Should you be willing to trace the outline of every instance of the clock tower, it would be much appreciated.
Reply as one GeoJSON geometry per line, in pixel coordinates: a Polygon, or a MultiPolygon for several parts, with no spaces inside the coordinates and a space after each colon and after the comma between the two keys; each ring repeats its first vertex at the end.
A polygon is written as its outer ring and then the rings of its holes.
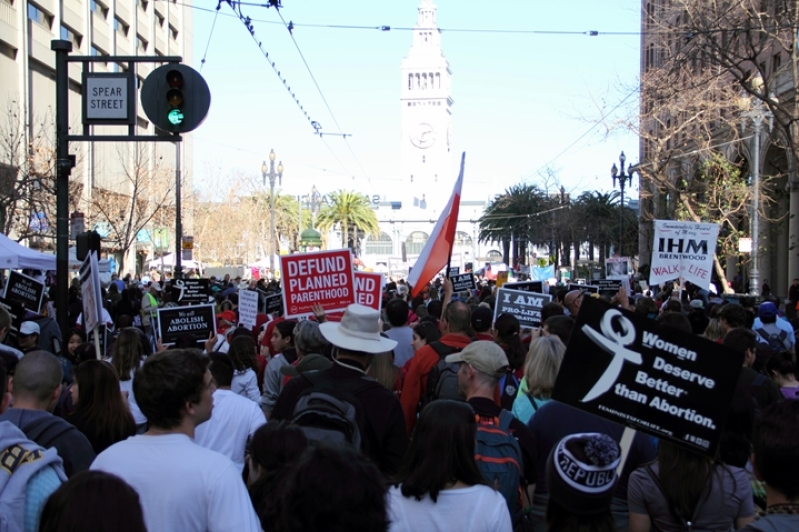
{"type": "Polygon", "coordinates": [[[451,70],[441,48],[441,34],[436,21],[436,6],[432,0],[422,0],[418,7],[418,19],[413,31],[413,41],[408,54],[402,61],[401,98],[401,151],[400,176],[404,193],[403,206],[418,208],[437,216],[448,201],[456,176],[451,175],[450,154],[451,130],[451,70]]]}

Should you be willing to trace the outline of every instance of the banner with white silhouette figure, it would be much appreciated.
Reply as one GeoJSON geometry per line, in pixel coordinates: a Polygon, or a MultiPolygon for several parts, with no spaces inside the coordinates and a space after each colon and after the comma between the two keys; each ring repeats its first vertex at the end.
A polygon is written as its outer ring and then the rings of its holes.
{"type": "Polygon", "coordinates": [[[614,307],[594,298],[584,298],[552,394],[552,399],[711,456],[715,453],[743,363],[743,354],[701,337],[662,326],[657,322],[635,313],[614,307]]]}

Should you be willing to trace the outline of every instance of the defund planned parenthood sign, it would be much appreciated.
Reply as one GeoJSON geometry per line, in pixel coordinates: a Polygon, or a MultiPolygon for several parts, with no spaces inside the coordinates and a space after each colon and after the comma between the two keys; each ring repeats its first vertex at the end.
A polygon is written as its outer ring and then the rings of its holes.
{"type": "Polygon", "coordinates": [[[345,310],[347,306],[356,302],[355,284],[351,253],[348,249],[280,256],[285,318],[295,318],[313,315],[312,307],[318,303],[327,312],[345,310]]]}
{"type": "Polygon", "coordinates": [[[584,298],[553,391],[552,398],[585,411],[691,448],[710,456],[714,455],[743,362],[743,354],[703,338],[664,327],[655,321],[626,310],[615,308],[597,299],[584,298]]]}

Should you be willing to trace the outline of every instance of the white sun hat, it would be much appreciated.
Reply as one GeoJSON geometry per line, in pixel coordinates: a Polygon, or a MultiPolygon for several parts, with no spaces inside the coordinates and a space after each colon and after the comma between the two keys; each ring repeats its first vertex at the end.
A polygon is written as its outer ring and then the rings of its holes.
{"type": "Polygon", "coordinates": [[[397,342],[381,336],[379,322],[380,312],[371,308],[360,304],[352,304],[347,307],[340,322],[327,322],[320,324],[320,332],[330,343],[337,347],[348,350],[364,352],[372,354],[384,353],[393,350],[397,342]]]}

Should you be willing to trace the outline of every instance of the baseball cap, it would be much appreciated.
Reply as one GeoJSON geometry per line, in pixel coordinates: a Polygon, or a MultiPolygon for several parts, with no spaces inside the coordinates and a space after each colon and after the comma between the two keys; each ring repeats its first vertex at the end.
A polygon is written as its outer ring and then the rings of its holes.
{"type": "Polygon", "coordinates": [[[19,334],[24,336],[31,335],[35,334],[40,335],[40,329],[39,325],[35,322],[31,321],[26,321],[21,324],[19,331],[19,334]]]}
{"type": "Polygon", "coordinates": [[[460,352],[447,356],[445,360],[448,363],[458,363],[463,362],[469,364],[475,369],[486,375],[497,377],[501,376],[510,364],[504,351],[499,345],[492,341],[476,341],[469,344],[460,352]]]}
{"type": "Polygon", "coordinates": [[[764,302],[759,306],[759,310],[758,314],[761,319],[765,318],[767,319],[776,317],[778,313],[778,310],[775,304],[771,302],[764,302]]]}
{"type": "Polygon", "coordinates": [[[493,318],[493,313],[490,308],[484,307],[476,307],[472,313],[471,318],[471,326],[475,331],[482,332],[487,331],[491,326],[493,318]]]}

